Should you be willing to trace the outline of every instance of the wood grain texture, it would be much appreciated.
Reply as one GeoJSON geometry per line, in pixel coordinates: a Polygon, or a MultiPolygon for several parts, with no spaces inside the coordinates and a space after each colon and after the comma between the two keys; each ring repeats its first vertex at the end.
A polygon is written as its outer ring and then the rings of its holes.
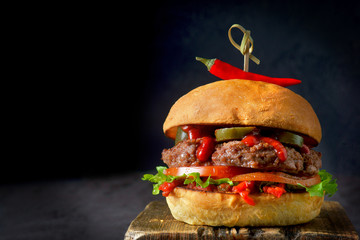
{"type": "Polygon", "coordinates": [[[357,240],[359,238],[355,230],[347,216],[343,208],[338,202],[332,201],[327,201],[323,204],[320,215],[309,223],[299,225],[283,227],[235,227],[231,228],[225,227],[195,226],[180,222],[173,218],[165,201],[154,201],[147,205],[145,209],[132,221],[125,235],[125,240],[166,239],[221,239],[225,240],[230,239],[319,239],[348,239],[357,240]]]}

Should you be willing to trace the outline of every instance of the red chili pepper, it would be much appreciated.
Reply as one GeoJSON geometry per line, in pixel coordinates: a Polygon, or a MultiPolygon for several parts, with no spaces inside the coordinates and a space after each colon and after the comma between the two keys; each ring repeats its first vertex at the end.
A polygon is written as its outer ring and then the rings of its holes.
{"type": "Polygon", "coordinates": [[[202,137],[200,144],[200,145],[197,149],[196,155],[197,153],[197,159],[202,162],[207,161],[210,157],[214,151],[215,147],[215,139],[211,137],[202,137]]]}
{"type": "Polygon", "coordinates": [[[269,144],[274,147],[276,153],[280,161],[283,162],[287,159],[287,152],[284,146],[278,141],[272,138],[268,137],[262,137],[259,139],[269,144]]]}
{"type": "Polygon", "coordinates": [[[274,78],[250,72],[246,72],[240,69],[218,59],[208,59],[196,57],[196,61],[197,60],[205,64],[210,72],[214,75],[224,80],[231,79],[244,79],[258,81],[266,82],[276,84],[285,87],[293,85],[300,84],[301,82],[300,80],[289,78],[274,78]]]}
{"type": "Polygon", "coordinates": [[[248,191],[254,190],[253,189],[255,185],[256,184],[252,181],[242,181],[244,182],[240,182],[238,185],[234,186],[233,185],[232,191],[235,192],[240,192],[248,189],[248,191]]]}
{"type": "Polygon", "coordinates": [[[250,205],[255,206],[255,204],[254,200],[250,197],[249,196],[248,197],[249,193],[248,191],[243,191],[239,193],[241,197],[242,197],[244,201],[250,205]]]}
{"type": "Polygon", "coordinates": [[[242,181],[244,182],[240,182],[237,186],[233,186],[232,188],[232,192],[234,192],[239,193],[241,197],[242,197],[244,201],[250,205],[254,206],[255,204],[254,200],[250,197],[249,198],[249,193],[253,190],[254,186],[255,185],[253,181],[242,181]]]}
{"type": "Polygon", "coordinates": [[[271,194],[277,197],[278,198],[280,198],[283,193],[286,193],[285,186],[285,184],[283,183],[279,183],[276,187],[275,185],[269,186],[264,186],[263,188],[263,192],[271,194]]]}
{"type": "Polygon", "coordinates": [[[159,190],[163,191],[162,194],[165,198],[166,197],[172,192],[174,188],[182,184],[182,181],[180,180],[175,180],[172,182],[165,182],[159,186],[159,190]]]}

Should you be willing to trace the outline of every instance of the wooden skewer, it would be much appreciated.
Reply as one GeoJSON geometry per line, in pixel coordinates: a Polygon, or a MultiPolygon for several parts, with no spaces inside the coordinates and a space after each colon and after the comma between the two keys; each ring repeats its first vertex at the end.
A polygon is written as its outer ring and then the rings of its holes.
{"type": "Polygon", "coordinates": [[[253,47],[253,41],[251,37],[250,36],[250,31],[245,29],[245,28],[238,24],[233,24],[228,31],[228,35],[229,39],[233,46],[239,50],[244,56],[244,66],[243,70],[246,72],[250,71],[249,70],[249,58],[257,64],[259,64],[260,60],[256,58],[256,57],[252,55],[253,47]],[[233,39],[231,33],[232,28],[237,28],[241,30],[244,34],[241,44],[242,45],[238,45],[233,39]]]}
{"type": "Polygon", "coordinates": [[[246,51],[245,49],[244,60],[244,65],[243,70],[246,72],[250,71],[249,70],[249,53],[250,55],[249,50],[249,42],[248,40],[245,46],[246,51]]]}

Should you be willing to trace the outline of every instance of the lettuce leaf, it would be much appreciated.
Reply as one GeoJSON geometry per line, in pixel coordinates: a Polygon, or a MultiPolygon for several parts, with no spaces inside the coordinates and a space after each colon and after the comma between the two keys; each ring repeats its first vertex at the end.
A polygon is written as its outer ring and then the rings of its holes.
{"type": "Polygon", "coordinates": [[[155,195],[159,194],[160,193],[159,186],[165,182],[171,182],[175,180],[175,179],[179,179],[185,176],[181,176],[178,177],[174,176],[169,176],[164,174],[163,171],[168,168],[161,166],[157,166],[156,169],[158,173],[156,175],[150,174],[144,174],[142,180],[147,181],[154,183],[153,185],[153,189],[152,194],[155,195]]]}
{"type": "Polygon", "coordinates": [[[204,183],[200,177],[200,173],[196,172],[195,172],[187,175],[185,180],[184,183],[186,185],[195,181],[197,186],[202,186],[200,187],[204,188],[208,187],[211,184],[215,185],[219,185],[224,183],[228,183],[231,187],[232,186],[235,184],[228,178],[216,179],[212,179],[210,175],[204,183]]]}
{"type": "Polygon", "coordinates": [[[332,179],[333,176],[325,170],[321,170],[317,173],[320,175],[321,181],[319,184],[314,185],[310,187],[306,187],[298,183],[298,184],[306,189],[306,191],[310,193],[310,196],[320,196],[320,197],[324,196],[324,194],[330,197],[334,195],[337,190],[337,186],[336,179],[332,179]]]}
{"type": "Polygon", "coordinates": [[[175,180],[182,179],[184,179],[184,184],[186,185],[195,182],[197,186],[204,188],[208,187],[210,184],[219,185],[223,183],[228,183],[231,187],[235,184],[228,178],[216,179],[212,179],[210,175],[205,182],[200,178],[200,173],[196,172],[188,174],[185,174],[181,176],[174,176],[166,175],[162,172],[168,168],[163,166],[159,166],[155,168],[157,169],[157,174],[153,175],[154,174],[145,174],[141,180],[153,182],[153,189],[152,194],[155,195],[159,194],[160,190],[159,191],[159,186],[165,182],[171,182],[175,180]]]}

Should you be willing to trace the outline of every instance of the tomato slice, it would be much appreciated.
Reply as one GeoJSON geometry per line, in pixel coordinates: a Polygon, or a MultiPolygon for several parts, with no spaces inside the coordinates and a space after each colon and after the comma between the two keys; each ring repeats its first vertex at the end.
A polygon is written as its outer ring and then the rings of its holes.
{"type": "Polygon", "coordinates": [[[169,168],[165,170],[164,169],[164,174],[167,175],[176,176],[180,176],[184,174],[188,174],[196,172],[200,173],[200,176],[205,177],[211,175],[211,177],[215,179],[218,178],[230,178],[241,174],[245,174],[253,172],[257,171],[256,170],[248,168],[237,167],[233,166],[201,166],[197,167],[187,167],[169,168]]]}
{"type": "Polygon", "coordinates": [[[303,185],[304,186],[308,187],[312,186],[321,182],[321,178],[318,174],[313,177],[299,177],[280,172],[252,172],[254,173],[241,174],[233,177],[229,180],[236,181],[265,181],[283,183],[287,184],[296,185],[299,183],[303,185]]]}

